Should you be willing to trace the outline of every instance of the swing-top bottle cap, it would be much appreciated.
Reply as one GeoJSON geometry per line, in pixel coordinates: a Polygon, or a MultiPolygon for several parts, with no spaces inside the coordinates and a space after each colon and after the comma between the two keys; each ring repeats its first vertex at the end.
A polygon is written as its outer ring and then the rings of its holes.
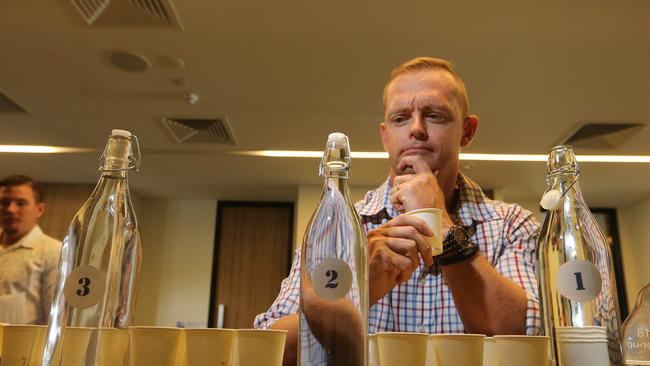
{"type": "Polygon", "coordinates": [[[336,144],[339,143],[343,143],[346,141],[347,137],[345,134],[338,132],[333,132],[328,135],[328,143],[332,143],[336,144]]]}
{"type": "Polygon", "coordinates": [[[551,149],[548,159],[547,164],[547,174],[564,173],[578,173],[578,166],[577,161],[575,155],[571,146],[567,145],[560,145],[551,149]]]}
{"type": "Polygon", "coordinates": [[[119,129],[113,129],[111,133],[111,136],[120,136],[128,138],[130,138],[132,134],[131,133],[130,131],[119,129]]]}

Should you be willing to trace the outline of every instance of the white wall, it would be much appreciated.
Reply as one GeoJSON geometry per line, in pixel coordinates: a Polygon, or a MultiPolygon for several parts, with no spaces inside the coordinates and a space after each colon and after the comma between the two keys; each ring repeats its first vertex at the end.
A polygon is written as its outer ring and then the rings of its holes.
{"type": "Polygon", "coordinates": [[[146,325],[174,326],[178,320],[206,325],[208,316],[216,217],[216,201],[150,200],[140,200],[138,215],[141,227],[143,250],[142,270],[135,314],[135,325],[146,325]]]}
{"type": "Polygon", "coordinates": [[[628,206],[618,209],[618,220],[624,271],[625,282],[628,300],[628,305],[631,312],[635,303],[637,294],[646,284],[650,283],[650,197],[628,206]]]}

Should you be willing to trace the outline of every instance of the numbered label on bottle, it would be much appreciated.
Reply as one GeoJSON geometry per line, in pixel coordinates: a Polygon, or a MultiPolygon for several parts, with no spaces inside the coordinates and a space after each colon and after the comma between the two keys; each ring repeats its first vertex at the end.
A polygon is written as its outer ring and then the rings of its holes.
{"type": "Polygon", "coordinates": [[[64,293],[67,303],[76,308],[84,309],[95,305],[103,298],[106,287],[106,277],[105,273],[90,265],[81,266],[73,270],[66,280],[64,286],[64,293]]]}
{"type": "Polygon", "coordinates": [[[339,259],[333,258],[328,258],[319,263],[312,274],[312,284],[317,295],[325,300],[334,301],[344,297],[350,290],[352,282],[352,273],[347,263],[339,259]]]}
{"type": "Polygon", "coordinates": [[[560,293],[571,300],[581,302],[587,302],[597,297],[601,290],[602,282],[601,276],[593,263],[585,260],[576,260],[567,262],[560,266],[557,276],[557,286],[560,293]]]}

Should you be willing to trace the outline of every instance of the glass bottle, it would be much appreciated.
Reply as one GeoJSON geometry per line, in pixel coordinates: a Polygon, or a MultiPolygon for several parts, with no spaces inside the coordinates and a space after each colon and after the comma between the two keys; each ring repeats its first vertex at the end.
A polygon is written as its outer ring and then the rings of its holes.
{"type": "Polygon", "coordinates": [[[602,343],[602,365],[621,365],[622,359],[619,339],[620,321],[611,252],[606,240],[582,195],[578,181],[579,171],[575,156],[570,146],[557,146],[551,150],[547,164],[547,189],[541,201],[542,207],[548,210],[540,234],[538,246],[538,273],[544,333],[551,337],[551,357],[555,366],[570,366],[563,357],[563,339],[574,342],[602,343]]]}
{"type": "Polygon", "coordinates": [[[622,333],[625,365],[650,365],[650,282],[638,294],[635,307],[624,323],[622,333]]]}
{"type": "Polygon", "coordinates": [[[354,365],[367,366],[368,283],[366,237],[357,214],[349,198],[348,175],[351,160],[348,137],[340,133],[331,133],[328,138],[320,167],[320,175],[324,177],[324,184],[319,206],[311,218],[304,236],[301,250],[299,347],[298,351],[299,365],[354,365]]]}
{"type": "MultiPolygon", "coordinates": [[[[140,157],[137,138],[127,131],[113,130],[100,158],[100,178],[93,192],[74,217],[63,241],[58,273],[41,365],[60,365],[66,327],[115,328],[126,329],[132,322],[141,258],[141,248],[139,228],[129,193],[128,170],[138,168],[140,157]]],[[[86,365],[94,365],[99,332],[93,332],[86,353],[86,365]]]]}

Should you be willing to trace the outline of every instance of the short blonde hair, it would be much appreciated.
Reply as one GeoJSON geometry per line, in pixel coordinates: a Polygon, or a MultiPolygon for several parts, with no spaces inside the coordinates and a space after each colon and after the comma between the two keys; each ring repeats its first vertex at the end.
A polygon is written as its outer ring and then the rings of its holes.
{"type": "Polygon", "coordinates": [[[469,101],[467,91],[464,83],[460,76],[455,70],[451,62],[442,59],[426,57],[419,57],[410,60],[400,65],[391,71],[389,79],[384,88],[383,94],[384,108],[385,108],[386,97],[387,91],[393,80],[402,75],[412,73],[434,70],[443,70],[451,74],[456,82],[457,86],[456,94],[463,116],[461,117],[466,118],[469,114],[469,101]]]}

